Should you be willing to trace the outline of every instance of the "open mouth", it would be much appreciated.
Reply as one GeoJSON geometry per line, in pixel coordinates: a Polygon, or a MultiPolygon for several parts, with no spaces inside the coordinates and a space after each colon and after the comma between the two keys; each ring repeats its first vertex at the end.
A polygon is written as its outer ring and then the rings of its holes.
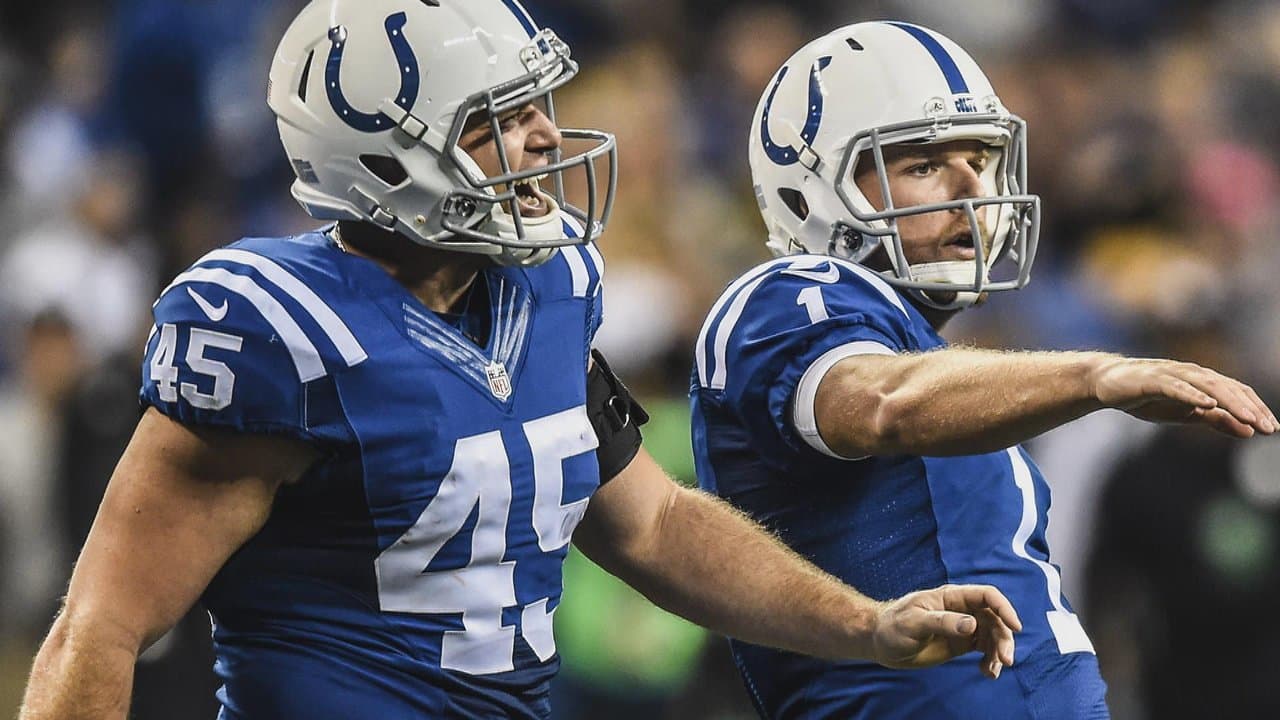
{"type": "Polygon", "coordinates": [[[943,244],[943,251],[945,255],[956,258],[963,259],[972,259],[976,257],[974,236],[971,232],[965,232],[954,236],[943,244]]]}
{"type": "Polygon", "coordinates": [[[516,202],[520,215],[527,218],[536,218],[543,217],[552,212],[554,204],[551,198],[540,189],[539,181],[547,176],[543,175],[515,182],[512,186],[516,196],[516,202]]]}

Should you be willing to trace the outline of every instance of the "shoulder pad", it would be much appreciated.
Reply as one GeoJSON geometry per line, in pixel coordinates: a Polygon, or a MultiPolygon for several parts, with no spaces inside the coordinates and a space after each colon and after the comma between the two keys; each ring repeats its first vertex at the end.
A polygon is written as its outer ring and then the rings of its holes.
{"type": "Polygon", "coordinates": [[[152,310],[156,321],[147,345],[143,371],[142,401],[180,420],[228,425],[244,429],[259,426],[305,427],[313,422],[304,415],[308,385],[367,360],[367,354],[352,332],[315,287],[322,285],[298,270],[298,265],[235,245],[209,253],[165,288],[152,310]]]}
{"type": "Polygon", "coordinates": [[[724,389],[733,349],[743,345],[757,346],[818,325],[863,325],[887,336],[893,349],[912,349],[911,328],[913,316],[900,295],[873,271],[856,264],[821,255],[799,255],[775,259],[750,270],[729,286],[713,306],[700,332],[695,351],[698,382],[703,388],[724,389]]]}

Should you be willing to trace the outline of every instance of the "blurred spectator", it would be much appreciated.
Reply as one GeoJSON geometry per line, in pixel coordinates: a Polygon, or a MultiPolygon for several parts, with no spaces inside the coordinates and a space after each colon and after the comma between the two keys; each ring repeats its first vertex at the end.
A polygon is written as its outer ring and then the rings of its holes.
{"type": "Polygon", "coordinates": [[[53,216],[19,237],[0,259],[0,310],[20,320],[43,308],[55,307],[68,318],[83,341],[82,351],[91,361],[122,350],[139,347],[146,332],[146,314],[157,289],[149,240],[141,234],[137,214],[142,193],[141,180],[131,158],[120,151],[96,155],[83,191],[71,194],[72,202],[68,216],[53,216]]]}
{"type": "Polygon", "coordinates": [[[737,6],[715,27],[705,56],[697,66],[701,69],[693,75],[691,99],[694,103],[697,159],[715,181],[726,183],[731,191],[745,191],[751,184],[746,155],[749,140],[748,133],[760,94],[787,58],[806,41],[808,36],[799,15],[786,6],[754,5],[737,6]]]}
{"type": "Polygon", "coordinates": [[[47,65],[47,71],[40,73],[34,101],[15,121],[16,125],[3,147],[8,168],[14,182],[13,205],[20,221],[34,221],[60,214],[68,198],[85,192],[91,161],[92,124],[104,89],[105,78],[102,61],[104,38],[91,24],[82,22],[71,26],[54,40],[40,64],[47,65]]]}
{"type": "Polygon", "coordinates": [[[61,413],[69,393],[85,371],[79,339],[68,319],[54,309],[35,314],[24,324],[15,355],[17,373],[0,387],[0,596],[5,599],[0,605],[0,635],[32,647],[52,615],[68,573],[67,553],[75,547],[65,542],[55,506],[62,445],[61,413]]]}
{"type": "Polygon", "coordinates": [[[1102,667],[1109,680],[1115,717],[1169,720],[1216,717],[1257,718],[1280,716],[1280,695],[1274,686],[1280,625],[1271,619],[1274,596],[1280,591],[1280,481],[1276,472],[1280,443],[1271,438],[1240,442],[1209,433],[1176,428],[1164,430],[1150,442],[1127,455],[1106,481],[1096,528],[1088,610],[1102,667]],[[1247,627],[1224,629],[1224,621],[1247,622],[1247,627]]]}

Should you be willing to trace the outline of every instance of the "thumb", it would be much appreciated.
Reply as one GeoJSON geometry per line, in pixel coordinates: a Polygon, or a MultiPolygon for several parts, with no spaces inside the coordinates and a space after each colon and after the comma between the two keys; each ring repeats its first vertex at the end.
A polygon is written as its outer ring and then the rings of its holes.
{"type": "Polygon", "coordinates": [[[925,611],[916,623],[911,623],[912,627],[908,628],[913,636],[917,634],[923,635],[928,634],[939,635],[952,638],[967,638],[973,635],[977,627],[977,621],[973,616],[961,613],[946,611],[925,611]]]}
{"type": "Polygon", "coordinates": [[[920,610],[903,616],[897,623],[899,632],[918,641],[923,641],[931,635],[941,635],[948,638],[969,638],[978,628],[978,620],[972,615],[966,615],[962,612],[952,612],[945,610],[920,610]]]}

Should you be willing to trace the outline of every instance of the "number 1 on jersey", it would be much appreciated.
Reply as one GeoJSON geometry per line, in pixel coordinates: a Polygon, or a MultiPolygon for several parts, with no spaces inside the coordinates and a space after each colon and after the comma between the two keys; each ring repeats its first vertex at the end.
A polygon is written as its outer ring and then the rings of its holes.
{"type": "Polygon", "coordinates": [[[828,319],[829,315],[821,291],[821,287],[815,285],[803,289],[798,293],[796,304],[804,306],[808,314],[811,324],[815,324],[828,319]]]}

